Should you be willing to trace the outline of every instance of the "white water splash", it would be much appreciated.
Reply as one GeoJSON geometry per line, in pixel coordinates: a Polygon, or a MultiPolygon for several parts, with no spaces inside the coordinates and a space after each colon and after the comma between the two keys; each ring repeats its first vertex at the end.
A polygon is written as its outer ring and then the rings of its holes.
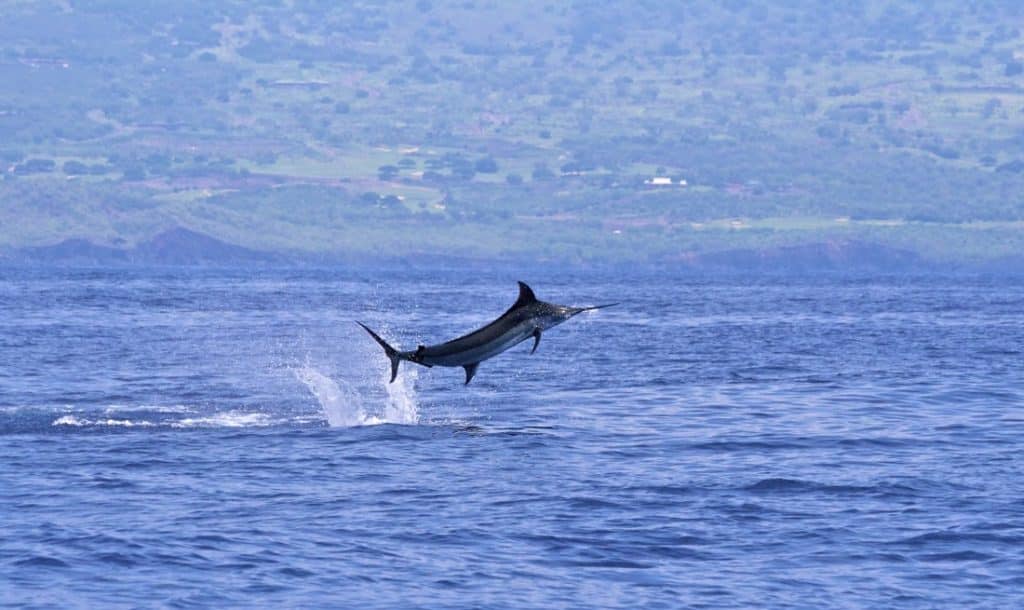
{"type": "Polygon", "coordinates": [[[80,418],[73,415],[65,415],[53,421],[51,425],[56,426],[74,426],[78,427],[91,426],[121,426],[125,427],[148,426],[154,426],[154,423],[145,420],[137,421],[122,419],[100,419],[92,420],[80,418]]]}
{"type": "Polygon", "coordinates": [[[255,427],[263,427],[283,422],[274,421],[270,417],[263,413],[223,412],[204,417],[185,418],[179,421],[170,423],[171,427],[179,428],[202,427],[227,427],[232,428],[255,427]]]}
{"type": "Polygon", "coordinates": [[[226,412],[213,414],[206,417],[191,417],[178,420],[167,420],[156,422],[145,420],[120,419],[100,417],[93,419],[71,415],[62,416],[52,422],[52,426],[101,427],[105,426],[136,427],[170,426],[172,428],[217,427],[239,428],[248,427],[263,427],[288,422],[284,420],[274,420],[261,413],[226,412]]]}
{"type": "Polygon", "coordinates": [[[417,401],[414,384],[419,372],[416,368],[407,367],[407,370],[400,372],[394,383],[387,383],[385,387],[387,394],[387,399],[384,410],[384,420],[389,423],[412,425],[418,423],[419,417],[417,401]]]}
{"type": "Polygon", "coordinates": [[[413,385],[416,377],[416,370],[410,370],[400,374],[392,385],[384,379],[387,394],[380,416],[369,413],[365,405],[366,397],[345,381],[332,379],[321,373],[308,363],[301,368],[295,370],[296,377],[304,383],[320,404],[330,427],[346,427],[383,424],[381,423],[416,424],[419,418],[415,392],[413,385]]]}
{"type": "Polygon", "coordinates": [[[306,364],[302,368],[295,371],[296,377],[304,383],[320,404],[330,427],[347,427],[371,424],[363,407],[361,398],[350,385],[344,382],[338,383],[306,364]]]}

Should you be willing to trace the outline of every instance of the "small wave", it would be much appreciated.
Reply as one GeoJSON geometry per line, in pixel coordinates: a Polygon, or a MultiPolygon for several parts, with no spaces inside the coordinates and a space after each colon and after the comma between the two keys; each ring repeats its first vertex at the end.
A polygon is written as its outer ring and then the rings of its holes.
{"type": "Polygon", "coordinates": [[[680,485],[646,485],[644,486],[638,486],[627,488],[628,489],[661,496],[681,496],[694,494],[696,488],[680,485]]]}
{"type": "Polygon", "coordinates": [[[156,424],[147,420],[111,419],[113,418],[91,420],[77,417],[73,415],[65,415],[53,421],[51,425],[56,426],[74,426],[78,427],[89,426],[110,426],[133,427],[142,427],[155,426],[156,424]]]}
{"type": "Polygon", "coordinates": [[[104,414],[111,414],[136,413],[140,412],[145,413],[172,414],[194,413],[195,409],[185,405],[133,405],[111,404],[104,408],[104,414]]]}
{"type": "Polygon", "coordinates": [[[133,554],[118,552],[106,552],[95,555],[95,560],[104,563],[113,565],[119,567],[132,567],[138,564],[140,560],[139,557],[133,554]]]}
{"type": "Polygon", "coordinates": [[[571,497],[566,499],[566,502],[571,509],[575,510],[588,511],[612,509],[621,509],[623,505],[600,498],[592,497],[571,497]]]}
{"type": "Polygon", "coordinates": [[[917,559],[923,561],[948,562],[979,561],[987,561],[994,558],[993,555],[972,550],[963,550],[944,553],[938,553],[918,555],[917,559]]]}
{"type": "Polygon", "coordinates": [[[187,417],[180,419],[172,419],[162,418],[158,420],[97,417],[70,414],[64,415],[52,421],[51,426],[79,428],[98,427],[145,428],[174,428],[178,429],[195,428],[232,428],[263,427],[295,423],[308,423],[307,418],[287,419],[275,418],[265,413],[231,411],[208,414],[204,416],[187,417]]]}
{"type": "Polygon", "coordinates": [[[80,426],[87,425],[86,421],[71,415],[67,415],[59,418],[52,422],[52,425],[56,426],[59,425],[80,426]]]}
{"type": "Polygon", "coordinates": [[[987,532],[933,531],[898,540],[894,543],[914,547],[921,547],[933,544],[953,544],[980,543],[989,545],[996,544],[1018,545],[1024,542],[1024,536],[1012,535],[1005,535],[987,532]]]}
{"type": "Polygon", "coordinates": [[[25,567],[56,568],[66,568],[70,566],[67,563],[57,558],[48,556],[34,555],[34,556],[20,560],[15,561],[14,564],[18,566],[25,567]]]}
{"type": "Polygon", "coordinates": [[[805,480],[782,478],[767,478],[742,488],[747,491],[762,493],[790,493],[812,491],[821,491],[835,493],[860,493],[872,491],[876,488],[866,486],[844,485],[829,485],[805,480]]]}
{"type": "Polygon", "coordinates": [[[781,478],[766,478],[743,488],[748,491],[759,492],[787,492],[817,489],[821,487],[819,484],[813,482],[793,479],[781,478]]]}
{"type": "Polygon", "coordinates": [[[758,494],[785,494],[818,493],[833,495],[856,495],[883,498],[906,498],[915,497],[927,492],[930,483],[913,484],[885,481],[870,485],[836,484],[827,484],[808,480],[781,478],[767,478],[742,488],[746,491],[758,494]]]}
{"type": "Polygon", "coordinates": [[[807,443],[779,441],[710,441],[693,444],[692,448],[698,450],[703,450],[727,452],[749,451],[787,450],[803,448],[807,443]]]}
{"type": "Polygon", "coordinates": [[[168,422],[171,427],[179,428],[200,427],[227,427],[231,428],[252,427],[263,427],[281,423],[283,421],[273,419],[265,413],[241,412],[225,412],[212,414],[204,417],[185,418],[175,422],[168,422]]]}
{"type": "Polygon", "coordinates": [[[652,563],[642,562],[620,558],[610,558],[606,559],[552,560],[542,562],[557,566],[583,568],[631,569],[644,570],[653,567],[652,563]]]}

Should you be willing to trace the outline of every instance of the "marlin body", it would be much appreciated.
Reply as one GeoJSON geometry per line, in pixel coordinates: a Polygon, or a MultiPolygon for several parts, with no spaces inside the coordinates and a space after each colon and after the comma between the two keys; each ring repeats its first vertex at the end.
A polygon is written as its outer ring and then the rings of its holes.
{"type": "Polygon", "coordinates": [[[391,383],[395,380],[400,362],[404,360],[428,367],[439,366],[465,368],[465,385],[472,380],[480,363],[499,354],[532,337],[534,342],[531,354],[536,351],[543,332],[585,311],[608,307],[614,304],[585,307],[573,307],[549,303],[538,300],[529,286],[519,281],[519,298],[509,309],[494,321],[475,331],[447,342],[430,346],[420,345],[416,350],[398,351],[367,326],[357,321],[383,348],[391,363],[391,383]]]}

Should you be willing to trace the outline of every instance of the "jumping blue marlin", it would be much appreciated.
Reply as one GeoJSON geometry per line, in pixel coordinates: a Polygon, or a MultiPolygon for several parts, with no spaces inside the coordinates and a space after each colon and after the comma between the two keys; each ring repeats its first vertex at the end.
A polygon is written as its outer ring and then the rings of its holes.
{"type": "Polygon", "coordinates": [[[611,306],[617,303],[586,307],[576,307],[553,304],[538,300],[529,285],[519,281],[519,297],[512,306],[494,321],[475,331],[447,342],[431,346],[419,345],[415,351],[398,351],[362,322],[356,322],[382,346],[391,364],[391,383],[396,378],[400,361],[404,360],[428,367],[438,366],[461,367],[465,369],[465,385],[473,379],[480,362],[493,357],[533,336],[534,342],[531,354],[536,351],[543,331],[562,323],[580,313],[611,306]]]}

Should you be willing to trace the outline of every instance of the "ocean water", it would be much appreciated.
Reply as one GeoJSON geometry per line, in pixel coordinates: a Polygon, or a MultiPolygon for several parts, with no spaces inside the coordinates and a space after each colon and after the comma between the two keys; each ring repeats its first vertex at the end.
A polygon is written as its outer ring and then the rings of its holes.
{"type": "Polygon", "coordinates": [[[538,270],[484,272],[459,270],[0,270],[0,605],[13,607],[704,608],[1011,608],[1024,606],[1024,282],[976,277],[675,277],[652,273],[538,270]],[[547,332],[533,356],[529,342],[484,363],[470,386],[459,369],[403,367],[398,382],[389,385],[384,353],[353,321],[363,320],[403,348],[448,339],[493,319],[515,299],[518,278],[530,282],[541,299],[580,305],[622,300],[620,307],[583,315],[547,332]]]}

